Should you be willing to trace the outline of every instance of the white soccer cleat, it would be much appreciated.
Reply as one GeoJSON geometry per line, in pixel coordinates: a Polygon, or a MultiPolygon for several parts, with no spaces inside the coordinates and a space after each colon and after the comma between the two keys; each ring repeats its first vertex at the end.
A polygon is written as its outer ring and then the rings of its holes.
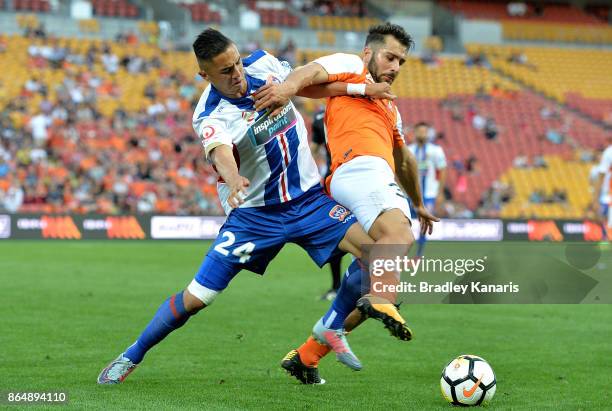
{"type": "Polygon", "coordinates": [[[312,333],[314,338],[320,343],[329,346],[336,354],[337,359],[351,369],[358,371],[362,369],[362,364],[352,351],[349,345],[346,337],[346,333],[344,329],[331,329],[326,327],[320,319],[315,325],[312,333]]]}
{"type": "Polygon", "coordinates": [[[121,354],[105,368],[101,372],[97,380],[98,384],[119,384],[136,368],[137,364],[135,364],[129,359],[125,357],[121,354]]]}

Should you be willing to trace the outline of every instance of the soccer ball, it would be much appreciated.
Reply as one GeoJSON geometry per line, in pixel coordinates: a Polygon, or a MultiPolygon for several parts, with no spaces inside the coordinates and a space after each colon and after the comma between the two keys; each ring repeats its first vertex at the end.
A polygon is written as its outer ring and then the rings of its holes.
{"type": "Polygon", "coordinates": [[[453,360],[443,368],[440,382],[442,393],[445,399],[449,402],[455,405],[480,405],[491,400],[496,390],[496,382],[495,375],[492,368],[483,358],[473,355],[461,355],[453,360]]]}

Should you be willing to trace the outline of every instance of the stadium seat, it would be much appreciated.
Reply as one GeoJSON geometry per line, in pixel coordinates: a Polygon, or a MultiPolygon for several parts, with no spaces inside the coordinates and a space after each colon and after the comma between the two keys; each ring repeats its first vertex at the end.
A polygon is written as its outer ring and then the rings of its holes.
{"type": "Polygon", "coordinates": [[[82,19],[84,20],[79,20],[79,30],[84,33],[98,33],[100,30],[100,28],[98,20],[94,19],[82,19]]]}
{"type": "Polygon", "coordinates": [[[567,103],[599,121],[604,121],[608,118],[612,104],[612,83],[610,75],[612,71],[612,52],[607,50],[589,49],[565,49],[544,47],[489,46],[473,45],[468,45],[468,51],[474,53],[482,51],[486,54],[495,68],[531,87],[560,102],[567,103]],[[515,52],[522,52],[527,58],[529,65],[523,65],[515,63],[509,61],[509,57],[515,52]],[[589,73],[587,78],[584,73],[589,73]]]}
{"type": "Polygon", "coordinates": [[[320,30],[345,31],[367,31],[370,26],[381,23],[380,19],[372,18],[366,18],[343,16],[308,16],[308,25],[311,29],[320,30]]]}
{"type": "Polygon", "coordinates": [[[571,5],[553,4],[540,4],[541,11],[536,14],[535,7],[531,4],[527,4],[527,9],[524,16],[509,16],[506,2],[493,2],[485,0],[445,0],[438,3],[443,6],[467,18],[492,19],[497,20],[514,21],[556,22],[590,24],[602,24],[602,21],[595,16],[571,5]]]}
{"type": "Polygon", "coordinates": [[[94,10],[94,14],[101,16],[124,18],[135,18],[139,16],[138,8],[127,0],[93,0],[92,5],[94,10]]]}
{"type": "MultiPolygon", "coordinates": [[[[530,89],[557,96],[573,106],[601,107],[592,102],[602,102],[601,110],[609,110],[612,93],[607,73],[611,72],[609,52],[601,50],[578,50],[543,48],[523,48],[530,62],[536,65],[539,76],[532,75],[527,67],[515,67],[506,59],[517,47],[469,45],[468,52],[485,52],[492,65],[504,75],[483,67],[467,67],[463,58],[442,57],[437,64],[429,65],[414,57],[409,58],[393,85],[393,91],[399,97],[397,103],[405,125],[412,125],[420,120],[428,121],[446,137],[438,142],[444,147],[449,161],[448,184],[455,199],[475,210],[480,199],[496,180],[512,183],[517,194],[502,210],[503,216],[514,217],[529,214],[557,217],[580,217],[587,200],[584,182],[585,170],[589,165],[572,161],[573,153],[570,144],[555,144],[542,137],[555,122],[541,119],[541,107],[552,103],[530,89]],[[560,181],[566,181],[569,195],[567,205],[546,204],[525,208],[525,198],[537,187],[553,187],[560,181]],[[494,118],[500,129],[497,141],[488,141],[481,131],[475,130],[467,113],[473,106],[482,114],[494,118]],[[533,156],[546,153],[547,170],[513,170],[513,160],[520,155],[533,156]],[[478,171],[466,174],[456,168],[453,162],[463,163],[471,154],[477,157],[478,171]],[[443,105],[455,98],[463,107],[461,118],[453,118],[453,113],[443,105]],[[461,178],[468,182],[466,189],[457,189],[456,184],[461,178]],[[582,73],[591,73],[587,82],[582,73]]],[[[116,98],[99,95],[96,109],[108,120],[118,108],[131,112],[138,112],[150,106],[152,101],[143,94],[149,82],[159,87],[160,99],[175,95],[179,90],[162,86],[162,79],[169,73],[191,79],[198,68],[191,53],[174,51],[163,53],[155,46],[144,44],[133,45],[110,43],[112,50],[120,59],[128,54],[149,58],[156,56],[161,59],[163,67],[144,73],[131,74],[122,66],[114,77],[105,72],[100,64],[94,64],[92,71],[104,81],[115,81],[122,90],[116,98]]],[[[0,64],[11,82],[5,82],[0,99],[0,108],[19,97],[32,72],[49,88],[49,99],[56,99],[55,85],[62,83],[71,70],[56,70],[46,67],[28,71],[22,68],[33,64],[25,51],[32,43],[41,44],[41,40],[34,40],[18,36],[9,36],[6,41],[7,51],[0,54],[0,64]]],[[[605,129],[561,106],[561,115],[569,121],[569,135],[581,147],[596,148],[603,144],[607,135],[605,129]]],[[[25,113],[11,112],[10,119],[15,126],[24,127],[43,99],[39,94],[31,97],[25,113]]],[[[84,53],[92,44],[100,48],[104,43],[99,39],[60,39],[59,44],[84,53]]],[[[139,130],[151,145],[172,154],[172,144],[156,134],[152,127],[139,130]]],[[[332,52],[317,50],[297,50],[296,62],[309,61],[332,52]]],[[[318,41],[327,45],[335,44],[335,31],[329,30],[318,33],[318,41]]],[[[273,42],[282,35],[278,29],[270,27],[261,31],[267,42],[273,42]]],[[[99,130],[86,124],[78,124],[79,135],[98,135],[99,130]]],[[[319,103],[313,100],[304,100],[303,113],[312,112],[319,103]]],[[[35,15],[18,15],[19,24],[31,24],[36,21],[35,15]]],[[[173,135],[191,135],[190,126],[187,120],[173,135]]],[[[156,25],[142,22],[138,27],[141,32],[156,31],[156,25]]],[[[204,190],[213,184],[202,177],[196,184],[204,190]]],[[[117,145],[126,144],[129,137],[117,136],[117,145]]],[[[190,112],[190,102],[182,102],[182,110],[190,112]]],[[[105,141],[94,138],[83,140],[93,144],[105,141]]],[[[173,181],[184,184],[173,172],[173,181]]],[[[200,149],[196,143],[192,149],[200,149]]]]}
{"type": "Polygon", "coordinates": [[[589,171],[593,164],[573,161],[566,161],[558,156],[545,156],[548,167],[544,169],[511,169],[503,174],[500,180],[513,186],[515,194],[510,203],[504,206],[501,212],[501,218],[528,218],[532,216],[539,216],[547,218],[581,218],[585,210],[593,201],[588,182],[589,171]],[[540,190],[546,195],[550,196],[554,190],[561,190],[567,194],[567,202],[563,204],[536,204],[530,203],[529,198],[535,190],[540,190]]]}

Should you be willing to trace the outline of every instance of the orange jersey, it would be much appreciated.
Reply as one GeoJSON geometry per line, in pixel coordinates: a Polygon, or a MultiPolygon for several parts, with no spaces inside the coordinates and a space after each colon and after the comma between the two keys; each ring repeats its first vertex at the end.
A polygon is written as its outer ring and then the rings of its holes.
{"type": "MultiPolygon", "coordinates": [[[[400,116],[395,104],[390,100],[376,99],[348,96],[336,96],[328,99],[325,117],[325,122],[327,134],[327,142],[331,157],[331,169],[332,173],[341,165],[358,156],[368,155],[380,157],[387,161],[392,170],[395,170],[393,154],[393,148],[404,145],[400,116]]],[[[360,57],[349,54],[338,53],[317,59],[315,62],[321,65],[328,72],[330,82],[339,81],[349,83],[362,84],[373,83],[372,79],[360,57]]]]}

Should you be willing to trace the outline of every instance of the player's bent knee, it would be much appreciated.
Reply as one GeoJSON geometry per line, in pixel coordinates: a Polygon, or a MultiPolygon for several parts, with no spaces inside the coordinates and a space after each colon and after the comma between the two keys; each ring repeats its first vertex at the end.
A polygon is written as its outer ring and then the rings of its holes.
{"type": "Polygon", "coordinates": [[[194,279],[189,285],[186,290],[186,294],[194,298],[190,298],[194,303],[196,311],[212,304],[220,292],[215,290],[210,289],[200,284],[194,279]]]}
{"type": "Polygon", "coordinates": [[[206,304],[204,303],[198,298],[192,295],[187,289],[183,291],[183,304],[186,312],[190,314],[190,315],[194,315],[206,307],[206,304]]]}

